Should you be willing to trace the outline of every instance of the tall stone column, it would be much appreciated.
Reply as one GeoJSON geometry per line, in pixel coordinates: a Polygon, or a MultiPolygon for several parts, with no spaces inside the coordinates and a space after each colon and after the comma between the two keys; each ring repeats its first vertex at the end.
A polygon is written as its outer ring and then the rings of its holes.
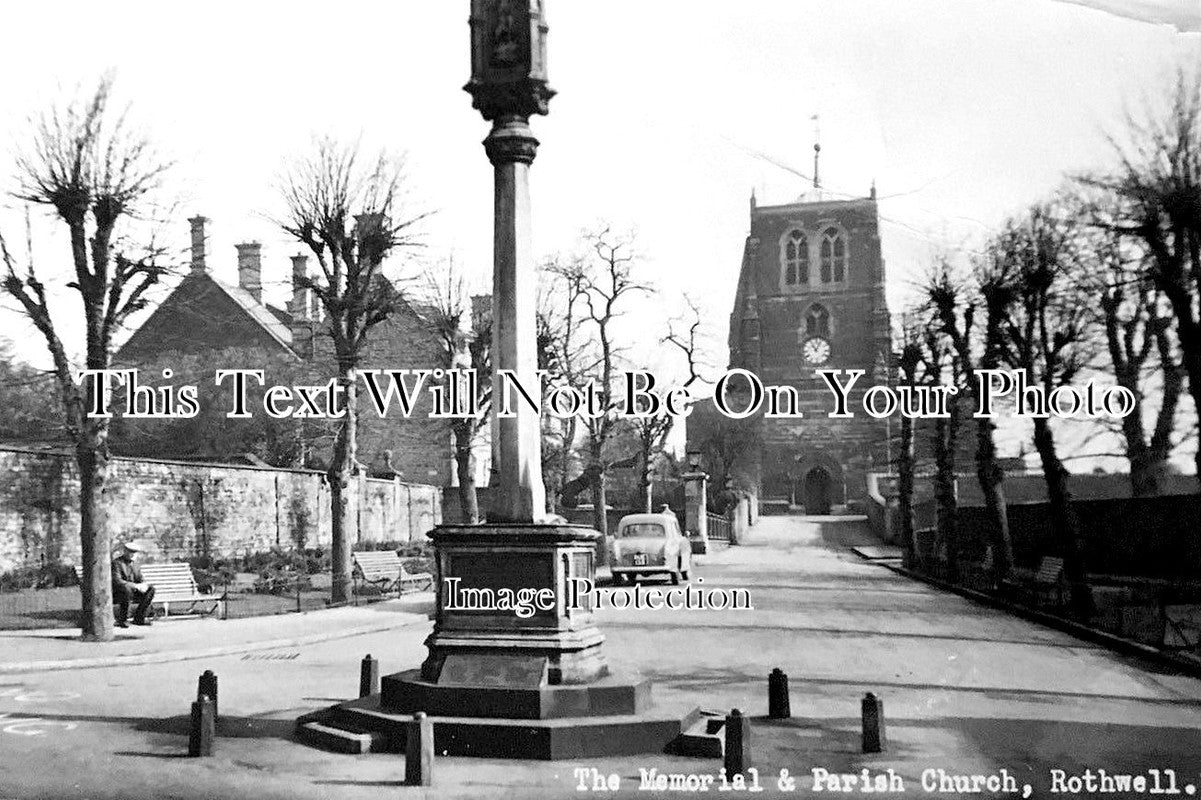
{"type": "Polygon", "coordinates": [[[532,397],[539,398],[541,389],[537,377],[536,306],[536,279],[532,254],[528,173],[538,145],[530,130],[527,118],[517,114],[507,114],[497,117],[483,146],[494,168],[493,362],[494,366],[492,416],[494,479],[489,522],[537,522],[545,517],[545,491],[542,477],[540,419],[515,389],[509,389],[512,416],[502,416],[499,412],[504,405],[507,384],[500,372],[509,371],[532,397]]]}
{"type": "MultiPolygon", "coordinates": [[[[595,550],[601,534],[586,527],[546,522],[538,412],[515,394],[505,415],[504,384],[497,378],[493,400],[494,501],[486,525],[439,525],[429,534],[435,548],[435,624],[425,643],[429,653],[420,668],[382,677],[377,710],[369,698],[349,703],[322,717],[322,736],[334,719],[354,714],[356,730],[394,730],[418,711],[430,716],[439,750],[456,756],[561,759],[662,752],[700,719],[699,708],[684,714],[653,711],[649,680],[611,673],[602,650],[604,638],[594,621],[595,550]]],[[[509,370],[531,398],[541,392],[537,380],[535,276],[531,250],[528,174],[538,144],[527,124],[532,114],[545,114],[552,91],[546,83],[544,0],[471,0],[472,77],[467,86],[476,107],[493,126],[483,145],[495,171],[493,322],[493,359],[497,372],[509,370]]]]}

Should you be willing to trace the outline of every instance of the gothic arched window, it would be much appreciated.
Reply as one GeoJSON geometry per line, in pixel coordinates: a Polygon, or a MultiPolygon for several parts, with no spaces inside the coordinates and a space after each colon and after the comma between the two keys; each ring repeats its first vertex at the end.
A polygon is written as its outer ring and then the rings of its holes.
{"type": "Polygon", "coordinates": [[[846,237],[839,229],[831,227],[825,230],[822,237],[820,252],[820,275],[822,283],[843,283],[846,278],[846,268],[847,254],[846,237]]]}
{"type": "Polygon", "coordinates": [[[823,306],[819,304],[815,304],[807,310],[805,320],[805,337],[817,337],[828,338],[830,334],[830,316],[828,310],[823,306]]]}
{"type": "Polygon", "coordinates": [[[783,277],[785,286],[795,286],[807,284],[809,280],[809,259],[808,240],[802,231],[794,229],[787,233],[783,242],[783,277]]]}

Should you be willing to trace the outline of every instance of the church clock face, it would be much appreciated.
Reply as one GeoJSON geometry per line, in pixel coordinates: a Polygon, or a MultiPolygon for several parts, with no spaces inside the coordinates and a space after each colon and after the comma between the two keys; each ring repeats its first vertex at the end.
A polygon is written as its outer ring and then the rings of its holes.
{"type": "Polygon", "coordinates": [[[828,341],[820,337],[814,337],[807,340],[803,346],[803,355],[807,363],[814,365],[820,365],[825,363],[829,359],[831,347],[828,341]]]}

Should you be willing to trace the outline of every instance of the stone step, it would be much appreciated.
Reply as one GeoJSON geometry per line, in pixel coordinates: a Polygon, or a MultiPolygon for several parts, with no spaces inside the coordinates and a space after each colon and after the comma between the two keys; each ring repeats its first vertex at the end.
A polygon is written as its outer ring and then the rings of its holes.
{"type": "MultiPolygon", "coordinates": [[[[429,717],[434,727],[435,750],[438,755],[555,760],[591,757],[661,753],[671,749],[682,732],[695,726],[700,712],[695,709],[682,717],[676,714],[648,712],[636,714],[535,720],[434,716],[429,717]]],[[[312,736],[348,747],[354,733],[370,732],[374,736],[367,745],[359,744],[360,750],[343,750],[339,752],[403,752],[411,714],[380,710],[378,695],[347,702],[325,711],[326,715],[317,720],[303,718],[298,723],[298,739],[324,747],[306,736],[312,736]]]]}
{"type": "Polygon", "coordinates": [[[443,685],[422,680],[416,669],[382,677],[379,706],[385,710],[401,711],[423,710],[431,716],[524,719],[541,719],[638,715],[653,707],[651,683],[643,679],[611,674],[586,684],[520,687],[443,685]]]}
{"type": "Polygon", "coordinates": [[[693,757],[714,758],[721,759],[724,754],[725,730],[725,716],[719,712],[702,710],[699,719],[682,733],[673,744],[671,749],[674,754],[693,757]]]}
{"type": "Polygon", "coordinates": [[[384,737],[383,732],[351,729],[329,722],[308,721],[298,724],[295,735],[299,741],[317,748],[334,752],[349,754],[362,754],[382,749],[384,737]]]}

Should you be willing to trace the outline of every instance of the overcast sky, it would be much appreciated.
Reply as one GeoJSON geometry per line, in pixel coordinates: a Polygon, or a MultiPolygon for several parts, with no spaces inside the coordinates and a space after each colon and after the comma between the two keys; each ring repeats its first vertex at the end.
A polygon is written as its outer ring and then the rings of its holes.
{"type": "MultiPolygon", "coordinates": [[[[1158,93],[1178,65],[1199,64],[1196,0],[1089,0],[1085,5],[1048,0],[745,0],[739,4],[675,0],[547,0],[550,77],[559,94],[532,127],[543,143],[532,173],[536,252],[571,248],[581,229],[602,220],[638,228],[645,273],[661,287],[668,301],[640,306],[639,328],[647,332],[686,289],[702,299],[720,345],[711,360],[724,367],[725,328],[748,224],[748,197],[755,188],[761,203],[788,202],[805,190],[810,170],[815,114],[820,115],[823,183],[833,191],[864,196],[875,179],[881,198],[882,234],[895,312],[907,280],[920,274],[934,252],[973,244],[1005,215],[1040,197],[1070,172],[1102,165],[1110,155],[1104,132],[1119,129],[1122,107],[1158,93]],[[1135,19],[1090,8],[1089,4],[1129,12],[1135,19]]],[[[118,92],[176,165],[167,186],[183,199],[173,231],[181,253],[187,242],[187,217],[199,212],[211,218],[211,263],[219,276],[235,281],[235,242],[262,240],[269,297],[282,302],[290,254],[298,250],[263,218],[277,208],[276,178],[287,155],[304,151],[314,134],[329,133],[408,153],[415,209],[436,212],[424,229],[428,260],[453,256],[481,289],[490,278],[492,174],[480,144],[488,129],[461,88],[469,73],[467,2],[391,2],[253,3],[74,2],[14,4],[5,9],[5,47],[0,50],[0,143],[22,141],[29,116],[62,92],[116,67],[118,92]]],[[[9,317],[21,353],[42,361],[40,343],[9,317]]],[[[39,244],[42,266],[66,250],[62,238],[39,244]]],[[[10,214],[3,218],[10,238],[24,238],[10,214]]]]}

